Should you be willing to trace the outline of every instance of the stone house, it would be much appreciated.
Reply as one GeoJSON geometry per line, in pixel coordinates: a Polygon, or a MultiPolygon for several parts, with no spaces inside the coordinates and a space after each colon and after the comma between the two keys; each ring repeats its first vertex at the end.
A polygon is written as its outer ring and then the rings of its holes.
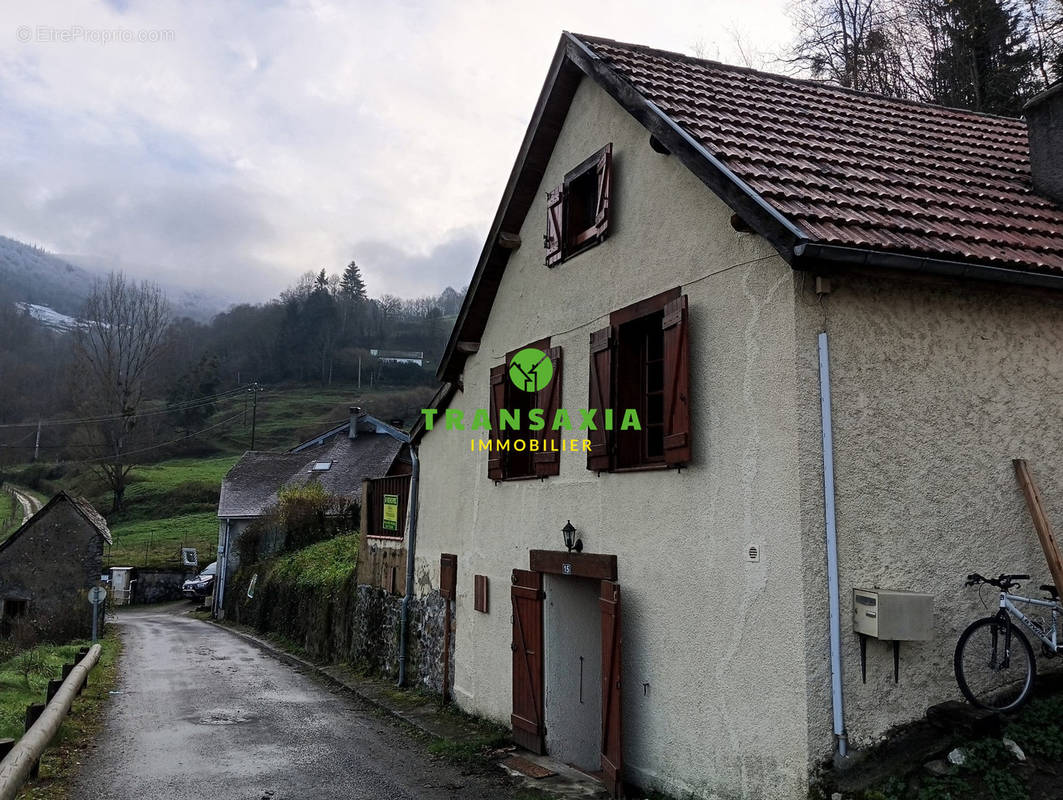
{"type": "Polygon", "coordinates": [[[451,694],[462,708],[511,725],[519,743],[600,775],[614,793],[625,783],[692,797],[804,798],[815,771],[958,694],[950,661],[960,631],[985,611],[962,580],[969,571],[1048,573],[1012,470],[1012,457],[1029,458],[1053,517],[1063,518],[1063,453],[1055,423],[1063,414],[1063,108],[1060,86],[1032,102],[1025,122],[905,102],[596,38],[563,34],[439,370],[442,387],[413,435],[419,462],[411,602],[437,604],[446,554],[456,555],[451,694]],[[860,639],[853,630],[854,590],[877,588],[931,595],[930,638],[901,642],[895,680],[892,641],[868,641],[863,681],[860,639]],[[529,425],[532,409],[544,410],[545,426],[529,425]],[[640,425],[621,425],[633,409],[640,425]]]}
{"type": "Polygon", "coordinates": [[[111,536],[106,522],[87,500],[61,491],[0,545],[0,635],[10,635],[16,625],[27,624],[38,639],[60,642],[91,635],[91,614],[87,596],[88,590],[97,585],[101,577],[104,546],[111,544],[111,536]]]}
{"type": "MultiPolygon", "coordinates": [[[[238,541],[251,523],[263,517],[278,501],[278,494],[283,488],[318,483],[330,494],[361,502],[364,479],[410,473],[408,436],[400,430],[366,413],[361,408],[351,407],[349,420],[284,452],[247,451],[223,478],[218,507],[219,529],[218,558],[220,579],[215,582],[215,608],[223,608],[226,582],[239,567],[238,541]]],[[[284,543],[267,544],[267,549],[275,549],[284,543]]]]}

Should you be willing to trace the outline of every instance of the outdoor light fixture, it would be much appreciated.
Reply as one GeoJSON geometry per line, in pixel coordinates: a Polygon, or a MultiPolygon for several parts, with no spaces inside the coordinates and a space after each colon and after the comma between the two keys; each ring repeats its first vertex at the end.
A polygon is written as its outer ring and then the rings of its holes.
{"type": "Polygon", "coordinates": [[[570,554],[574,548],[576,552],[582,552],[583,544],[581,539],[575,538],[576,530],[569,519],[562,529],[565,544],[570,554]]]}

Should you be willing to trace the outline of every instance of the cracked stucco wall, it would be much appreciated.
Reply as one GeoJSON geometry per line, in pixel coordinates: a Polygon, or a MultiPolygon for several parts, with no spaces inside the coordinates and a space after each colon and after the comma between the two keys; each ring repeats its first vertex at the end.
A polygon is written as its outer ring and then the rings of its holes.
{"type": "Polygon", "coordinates": [[[467,360],[463,390],[451,404],[467,414],[488,404],[488,373],[507,351],[547,335],[564,349],[563,407],[582,408],[588,404],[589,334],[607,324],[610,311],[678,285],[689,295],[694,462],[685,470],[596,475],[586,470],[583,454],[563,453],[559,477],[497,485],[487,479],[485,454],[469,452],[470,432],[433,431],[422,440],[421,513],[418,536],[418,592],[437,586],[440,552],[459,553],[454,694],[462,707],[508,724],[511,710],[510,577],[512,568],[528,568],[529,548],[561,549],[561,527],[571,518],[589,552],[617,554],[623,606],[624,734],[627,778],[681,796],[725,798],[804,798],[808,771],[804,605],[799,566],[802,557],[795,359],[794,274],[765,241],[729,227],[730,210],[676,160],[650,150],[648,133],[595,85],[585,80],[578,89],[535,203],[520,232],[523,245],[511,257],[478,354],[467,360]],[[551,270],[541,263],[546,190],[558,184],[566,172],[609,141],[614,142],[614,230],[607,242],[551,270]],[[473,611],[473,575],[490,577],[490,613],[473,611]],[[747,565],[744,554],[752,542],[763,547],[763,561],[747,565]]]}
{"type": "MultiPolygon", "coordinates": [[[[813,760],[830,756],[829,666],[814,655],[826,651],[826,592],[816,352],[816,333],[825,329],[830,337],[846,723],[853,746],[875,743],[889,728],[924,717],[927,706],[958,697],[951,658],[960,632],[975,618],[988,614],[976,591],[962,586],[967,573],[1030,572],[1030,589],[1051,580],[1010,460],[1028,458],[1053,522],[1063,520],[1063,454],[1058,423],[1063,415],[1063,294],[986,284],[848,275],[833,278],[831,294],[817,298],[810,277],[799,284],[797,349],[800,396],[802,488],[804,513],[810,747],[813,760]],[[892,648],[887,643],[869,642],[866,686],[861,680],[858,637],[852,632],[852,588],[873,586],[932,593],[935,597],[934,640],[901,644],[900,683],[893,684],[892,648]]],[[[1041,660],[1040,671],[1054,665],[1041,660]]]]}

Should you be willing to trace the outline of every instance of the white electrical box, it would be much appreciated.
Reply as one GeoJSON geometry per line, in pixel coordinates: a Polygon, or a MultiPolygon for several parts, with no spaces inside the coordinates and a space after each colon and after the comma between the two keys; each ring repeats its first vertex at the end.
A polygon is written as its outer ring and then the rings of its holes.
{"type": "Polygon", "coordinates": [[[927,641],[933,637],[933,595],[913,592],[876,589],[853,589],[853,626],[856,633],[882,640],[903,641],[927,641]]]}

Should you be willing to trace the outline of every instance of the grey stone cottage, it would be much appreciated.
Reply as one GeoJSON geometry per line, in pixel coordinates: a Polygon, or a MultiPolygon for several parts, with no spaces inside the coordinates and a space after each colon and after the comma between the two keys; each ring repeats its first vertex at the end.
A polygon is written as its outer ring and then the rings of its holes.
{"type": "Polygon", "coordinates": [[[278,501],[278,492],[284,488],[317,482],[330,494],[360,502],[364,479],[409,473],[411,467],[406,433],[356,407],[351,407],[349,420],[284,452],[248,451],[223,478],[218,507],[219,529],[218,558],[220,580],[216,581],[215,608],[224,608],[225,582],[239,569],[238,543],[241,536],[254,521],[262,518],[278,501]]]}
{"type": "Polygon", "coordinates": [[[91,618],[86,596],[101,576],[104,545],[112,542],[106,521],[87,500],[61,491],[0,545],[0,636],[8,636],[19,624],[28,624],[38,639],[61,642],[88,635],[91,628],[91,618]]]}

